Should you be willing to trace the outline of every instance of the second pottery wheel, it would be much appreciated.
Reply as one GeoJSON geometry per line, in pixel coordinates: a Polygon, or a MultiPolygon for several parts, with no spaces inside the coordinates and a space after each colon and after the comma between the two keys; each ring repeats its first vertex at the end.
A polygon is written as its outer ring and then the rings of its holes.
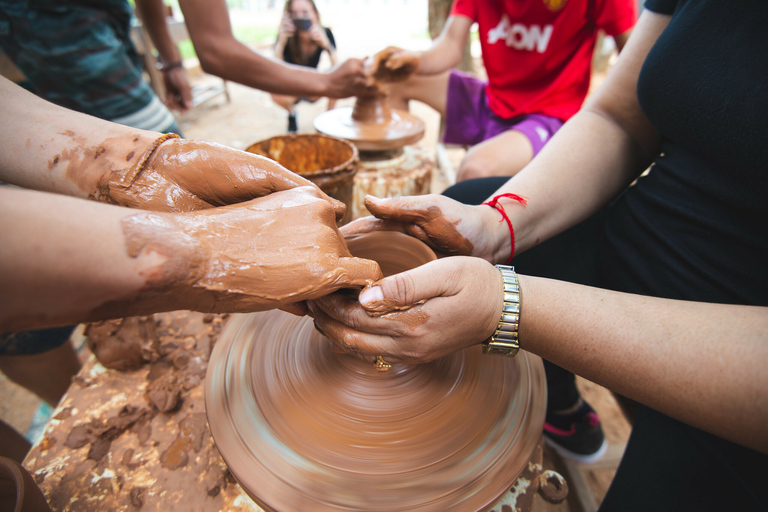
{"type": "MultiPolygon", "coordinates": [[[[210,360],[206,383],[206,408],[212,435],[230,470],[247,493],[265,510],[448,511],[484,510],[490,507],[508,490],[526,466],[541,436],[545,411],[546,392],[542,360],[523,351],[515,358],[483,356],[479,345],[423,365],[392,364],[390,371],[378,372],[371,363],[331,352],[328,341],[314,329],[312,319],[277,311],[233,317],[216,344],[210,360]]],[[[415,257],[412,250],[399,250],[401,238],[380,253],[382,268],[393,254],[405,254],[395,266],[415,257]]]]}

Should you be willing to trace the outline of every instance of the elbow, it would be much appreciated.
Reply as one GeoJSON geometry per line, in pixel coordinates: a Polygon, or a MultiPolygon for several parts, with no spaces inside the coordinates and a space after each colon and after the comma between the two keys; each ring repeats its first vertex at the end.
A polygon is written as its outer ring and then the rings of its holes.
{"type": "Polygon", "coordinates": [[[221,72],[220,59],[217,57],[216,52],[206,48],[199,49],[196,49],[197,56],[202,70],[206,73],[216,76],[221,76],[221,72]]]}
{"type": "Polygon", "coordinates": [[[195,49],[201,68],[205,73],[227,79],[226,75],[228,67],[226,64],[228,56],[226,49],[226,45],[207,41],[200,41],[199,44],[195,44],[195,49]]]}

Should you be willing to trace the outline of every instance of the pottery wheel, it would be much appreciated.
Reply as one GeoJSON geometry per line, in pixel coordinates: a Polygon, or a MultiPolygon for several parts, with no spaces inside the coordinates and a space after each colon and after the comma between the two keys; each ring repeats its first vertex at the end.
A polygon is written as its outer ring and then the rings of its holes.
{"type": "Polygon", "coordinates": [[[543,366],[538,357],[522,352],[515,358],[483,356],[479,345],[424,365],[393,364],[389,372],[376,372],[372,364],[331,352],[328,341],[314,329],[312,319],[275,311],[233,317],[216,344],[207,375],[206,406],[211,431],[219,451],[244,490],[265,510],[346,510],[369,511],[419,510],[479,510],[489,507],[507,491],[525,467],[541,435],[544,420],[545,386],[543,366]]]}
{"type": "Polygon", "coordinates": [[[353,116],[353,107],[344,107],[327,111],[317,116],[314,122],[315,129],[324,134],[349,140],[361,151],[379,151],[399,148],[416,142],[423,137],[425,129],[424,121],[406,111],[393,108],[385,119],[356,120],[353,116]]]}

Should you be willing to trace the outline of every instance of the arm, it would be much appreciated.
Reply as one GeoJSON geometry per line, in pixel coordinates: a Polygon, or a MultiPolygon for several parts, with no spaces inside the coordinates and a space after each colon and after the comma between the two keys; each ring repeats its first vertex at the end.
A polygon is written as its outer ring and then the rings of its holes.
{"type": "MultiPolygon", "coordinates": [[[[573,118],[567,122],[531,163],[493,194],[512,193],[528,198],[528,205],[524,208],[512,200],[504,199],[500,201],[510,218],[515,229],[516,254],[521,252],[585,219],[613,199],[646,169],[658,151],[658,135],[641,110],[636,93],[637,81],[641,67],[648,52],[669,21],[669,17],[645,11],[615,66],[602,86],[573,118]]],[[[510,252],[509,234],[505,226],[495,225],[491,245],[497,248],[495,261],[504,261],[510,252]]]]}
{"type": "MultiPolygon", "coordinates": [[[[143,22],[152,41],[159,53],[164,66],[174,63],[181,63],[181,57],[177,47],[170,34],[167,26],[164,5],[162,0],[136,0],[136,7],[140,14],[143,22]]],[[[192,107],[192,96],[190,86],[182,66],[176,66],[162,71],[166,93],[166,104],[183,111],[192,107]]]]}
{"type": "Polygon", "coordinates": [[[415,74],[429,75],[442,73],[457,65],[461,60],[463,49],[466,43],[473,21],[462,15],[456,15],[448,18],[440,34],[434,41],[431,47],[419,55],[419,65],[415,74]]]}
{"type": "Polygon", "coordinates": [[[441,33],[434,41],[430,49],[423,52],[414,52],[391,46],[378,52],[366,62],[366,72],[371,81],[388,82],[399,82],[407,79],[413,75],[430,75],[443,73],[459,63],[472,24],[472,20],[462,15],[449,17],[441,33]]]}
{"type": "MultiPolygon", "coordinates": [[[[587,218],[613,199],[646,169],[658,151],[658,135],[641,111],[636,94],[637,78],[646,55],[669,21],[669,17],[646,11],[641,17],[632,37],[603,85],[527,166],[492,195],[510,193],[527,198],[527,207],[510,198],[499,199],[514,226],[516,255],[587,218]]],[[[476,256],[495,263],[507,262],[512,248],[509,230],[500,213],[487,206],[466,206],[441,196],[429,195],[386,199],[366,198],[366,207],[378,219],[364,218],[345,226],[346,233],[379,229],[399,230],[419,238],[436,250],[447,254],[476,256]]]]}
{"type": "MultiPolygon", "coordinates": [[[[519,337],[522,348],[593,381],[687,423],[768,454],[768,438],[764,426],[768,420],[768,374],[763,366],[768,357],[768,308],[690,302],[631,295],[534,277],[518,276],[522,293],[519,337]],[[721,319],[728,319],[728,328],[720,328],[721,319]]],[[[372,357],[376,355],[416,362],[425,362],[483,341],[493,333],[501,313],[503,287],[498,270],[478,258],[457,257],[440,259],[413,270],[386,278],[360,295],[360,305],[337,293],[310,304],[310,310],[323,332],[337,344],[338,349],[372,357]],[[367,315],[366,309],[378,311],[385,298],[389,304],[411,304],[425,298],[427,302],[402,312],[391,312],[375,319],[367,315]],[[426,319],[414,327],[412,318],[426,319]],[[472,311],[471,315],[456,314],[462,311],[472,311]]]]}
{"type": "MultiPolygon", "coordinates": [[[[198,209],[235,203],[287,189],[314,185],[269,159],[207,142],[170,139],[155,147],[160,134],[127,127],[71,111],[46,102],[0,77],[0,154],[2,158],[0,180],[27,188],[153,210],[177,211],[198,209]]],[[[328,198],[339,215],[343,215],[344,205],[328,198]]]]}
{"type": "Polygon", "coordinates": [[[0,316],[0,332],[11,331],[184,309],[208,312],[243,312],[264,310],[322,296],[344,286],[361,286],[382,276],[375,262],[352,258],[336,226],[332,206],[311,187],[295,188],[234,206],[174,214],[133,210],[51,194],[0,187],[0,316]]]}
{"type": "Polygon", "coordinates": [[[614,36],[614,40],[616,44],[617,50],[620,54],[624,48],[632,32],[632,29],[630,29],[621,34],[614,36]]]}
{"type": "Polygon", "coordinates": [[[208,73],[255,88],[279,94],[315,97],[313,96],[347,97],[363,92],[365,87],[365,80],[361,60],[351,59],[327,73],[319,73],[315,70],[280,62],[263,57],[235,39],[232,32],[225,0],[181,0],[180,4],[189,32],[202,67],[208,73]]]}

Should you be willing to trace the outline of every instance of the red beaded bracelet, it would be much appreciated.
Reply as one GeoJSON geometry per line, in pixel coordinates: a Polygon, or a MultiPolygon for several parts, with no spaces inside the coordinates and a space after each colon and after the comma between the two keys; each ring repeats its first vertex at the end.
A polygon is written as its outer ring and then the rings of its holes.
{"type": "Polygon", "coordinates": [[[498,203],[499,199],[503,197],[512,199],[518,202],[523,206],[527,206],[527,198],[511,193],[506,193],[495,196],[489,201],[482,203],[482,205],[488,205],[498,210],[502,216],[502,220],[506,221],[509,229],[511,241],[511,251],[509,259],[504,263],[508,265],[513,259],[515,252],[515,242],[514,231],[512,223],[501,204],[498,203]]]}

